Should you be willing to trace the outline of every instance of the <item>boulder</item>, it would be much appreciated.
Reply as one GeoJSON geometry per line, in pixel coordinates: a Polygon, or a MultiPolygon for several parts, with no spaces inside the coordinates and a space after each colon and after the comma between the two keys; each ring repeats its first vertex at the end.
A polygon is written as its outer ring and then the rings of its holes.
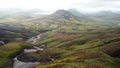
{"type": "Polygon", "coordinates": [[[4,41],[0,41],[0,45],[4,45],[6,43],[4,41]]]}

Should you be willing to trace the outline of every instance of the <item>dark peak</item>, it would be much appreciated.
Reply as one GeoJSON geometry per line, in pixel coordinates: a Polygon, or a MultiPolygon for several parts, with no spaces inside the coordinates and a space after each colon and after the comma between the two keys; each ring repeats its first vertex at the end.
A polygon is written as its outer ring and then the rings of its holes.
{"type": "Polygon", "coordinates": [[[69,13],[69,12],[63,9],[59,9],[61,10],[57,10],[54,14],[58,13],[61,14],[65,13],[69,13]]]}
{"type": "Polygon", "coordinates": [[[61,9],[52,14],[53,17],[58,18],[63,18],[68,19],[73,16],[70,12],[63,9],[61,9]]]}

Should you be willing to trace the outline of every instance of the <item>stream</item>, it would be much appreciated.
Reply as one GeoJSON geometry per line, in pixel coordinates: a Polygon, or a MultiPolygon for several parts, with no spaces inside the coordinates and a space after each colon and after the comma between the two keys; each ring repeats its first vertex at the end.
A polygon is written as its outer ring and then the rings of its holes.
{"type": "MultiPolygon", "coordinates": [[[[23,62],[18,60],[17,57],[17,55],[14,59],[13,57],[14,64],[13,62],[13,68],[32,68],[40,64],[40,62],[23,62]]],[[[41,34],[41,33],[28,39],[26,42],[28,42],[32,44],[36,44],[37,41],[40,40],[42,35],[46,33],[53,32],[58,30],[60,29],[54,29],[56,30],[49,31],[41,34]]],[[[37,49],[23,49],[25,50],[22,52],[27,53],[25,51],[30,52],[28,53],[33,52],[37,52],[35,51],[39,50],[43,51],[44,49],[36,47],[35,48],[37,49]]]]}
{"type": "Polygon", "coordinates": [[[38,62],[23,62],[18,60],[16,56],[13,60],[14,60],[13,68],[31,68],[35,66],[41,64],[38,62]]]}
{"type": "MultiPolygon", "coordinates": [[[[14,63],[13,63],[13,68],[33,68],[35,66],[40,64],[40,62],[23,62],[18,60],[17,57],[13,58],[14,61],[14,63]]],[[[27,40],[27,42],[31,43],[31,44],[35,44],[37,41],[41,39],[41,36],[42,34],[39,34],[39,35],[31,37],[33,37],[27,40]]],[[[27,52],[29,52],[29,53],[33,51],[33,49],[24,49],[24,53],[25,53],[25,50],[27,50],[27,52]],[[32,51],[31,50],[32,50],[32,51]]],[[[37,51],[37,49],[34,49],[34,51],[37,51]]]]}

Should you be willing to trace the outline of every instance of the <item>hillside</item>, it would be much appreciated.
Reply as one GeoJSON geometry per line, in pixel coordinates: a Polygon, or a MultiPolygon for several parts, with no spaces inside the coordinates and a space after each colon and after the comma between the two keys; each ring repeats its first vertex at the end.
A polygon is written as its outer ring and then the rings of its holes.
{"type": "Polygon", "coordinates": [[[47,45],[47,49],[42,53],[37,53],[27,54],[27,56],[29,56],[36,58],[36,59],[43,58],[45,59],[46,57],[46,60],[42,60],[41,61],[42,65],[41,63],[38,67],[37,65],[36,68],[73,68],[71,67],[80,68],[118,68],[120,67],[119,62],[120,64],[120,52],[119,54],[120,46],[119,47],[120,40],[119,35],[119,30],[115,29],[110,30],[108,29],[94,29],[92,30],[85,30],[83,31],[79,30],[75,33],[70,33],[66,32],[62,33],[59,31],[60,32],[49,33],[43,36],[43,39],[40,40],[38,45],[45,44],[47,45]],[[55,59],[55,61],[52,61],[48,63],[45,63],[49,61],[47,60],[50,57],[49,56],[55,59]],[[34,57],[36,55],[40,57],[34,57]],[[43,64],[42,62],[43,61],[43,64]]]}
{"type": "MultiPolygon", "coordinates": [[[[120,45],[119,47],[120,41],[120,34],[119,19],[118,21],[119,14],[117,15],[113,13],[109,12],[107,15],[106,12],[103,12],[95,14],[86,15],[81,13],[77,16],[73,13],[71,13],[76,11],[70,10],[66,10],[60,9],[62,10],[58,10],[52,14],[48,15],[41,15],[33,14],[32,16],[30,11],[28,14],[23,13],[23,14],[20,13],[12,15],[6,15],[0,18],[0,40],[5,42],[5,45],[1,46],[0,45],[1,57],[0,68],[11,68],[13,56],[14,57],[18,55],[18,59],[21,61],[26,62],[40,62],[41,64],[34,67],[37,68],[118,68],[120,67],[119,62],[120,64],[120,45]],[[39,47],[42,45],[46,45],[46,46],[45,50],[31,53],[24,53],[23,49],[27,48],[28,49],[34,49],[35,46],[39,47]],[[32,42],[25,42],[30,38],[32,38],[38,36],[38,34],[42,34],[42,36],[37,41],[35,44],[28,44],[32,42]],[[20,41],[16,41],[16,37],[18,39],[22,38],[24,39],[20,41]]],[[[36,12],[39,13],[39,11],[36,12]]]]}

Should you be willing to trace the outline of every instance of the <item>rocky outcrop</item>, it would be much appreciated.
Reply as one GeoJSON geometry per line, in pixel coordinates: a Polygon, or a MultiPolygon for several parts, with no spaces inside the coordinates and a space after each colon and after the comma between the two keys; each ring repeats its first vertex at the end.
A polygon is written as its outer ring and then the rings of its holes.
{"type": "Polygon", "coordinates": [[[0,45],[4,45],[6,43],[4,41],[0,41],[0,45]]]}

